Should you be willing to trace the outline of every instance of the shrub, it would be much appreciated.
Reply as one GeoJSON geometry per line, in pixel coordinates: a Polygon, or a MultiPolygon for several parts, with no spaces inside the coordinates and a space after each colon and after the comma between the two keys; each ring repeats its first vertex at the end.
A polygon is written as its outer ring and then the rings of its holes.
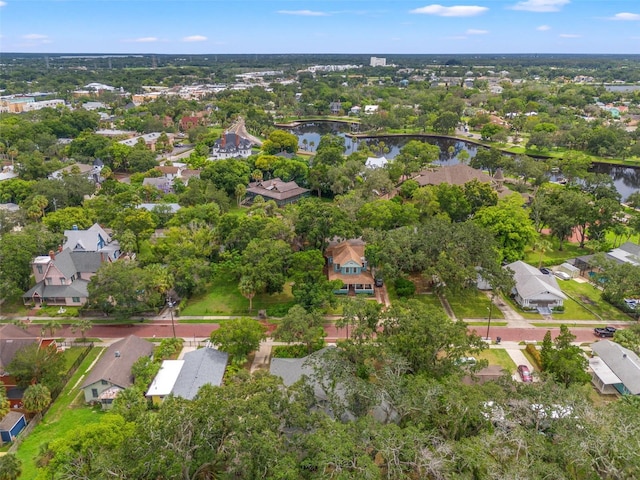
{"type": "Polygon", "coordinates": [[[154,355],[159,361],[169,359],[173,356],[180,352],[182,348],[184,340],[181,338],[166,338],[161,341],[160,345],[156,349],[154,355]]]}
{"type": "Polygon", "coordinates": [[[287,302],[287,303],[271,305],[267,307],[266,312],[269,317],[284,317],[292,306],[295,305],[295,302],[287,302]]]}
{"type": "Polygon", "coordinates": [[[525,349],[531,356],[537,369],[542,370],[542,361],[540,352],[536,349],[535,345],[531,344],[528,344],[525,349]]]}
{"type": "Polygon", "coordinates": [[[412,296],[415,292],[416,288],[415,284],[411,281],[407,279],[401,277],[396,279],[394,283],[395,288],[396,292],[399,297],[408,297],[412,296]]]}

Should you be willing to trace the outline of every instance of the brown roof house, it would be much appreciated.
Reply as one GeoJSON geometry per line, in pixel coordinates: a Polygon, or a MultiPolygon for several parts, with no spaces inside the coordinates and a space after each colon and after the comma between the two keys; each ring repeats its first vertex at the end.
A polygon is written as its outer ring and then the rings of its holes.
{"type": "Polygon", "coordinates": [[[132,386],[134,381],[131,371],[133,364],[140,358],[145,356],[152,357],[154,345],[150,342],[133,335],[131,335],[114,343],[107,349],[88,375],[81,387],[84,392],[86,402],[91,403],[100,402],[104,410],[110,409],[113,401],[120,391],[132,386]]]}
{"type": "Polygon", "coordinates": [[[309,196],[310,190],[298,186],[295,181],[285,182],[276,177],[270,180],[265,180],[249,183],[246,195],[251,202],[256,196],[260,196],[267,200],[274,200],[279,207],[296,202],[304,197],[309,196]]]}
{"type": "Polygon", "coordinates": [[[327,262],[328,278],[330,281],[337,280],[342,280],[343,286],[333,292],[340,294],[355,294],[359,293],[374,294],[374,280],[365,257],[365,242],[360,239],[350,239],[342,241],[332,241],[326,250],[325,255],[327,262]]]}
{"type": "Polygon", "coordinates": [[[439,185],[443,183],[462,186],[474,180],[484,183],[490,183],[500,197],[514,193],[504,186],[504,176],[501,169],[497,169],[493,177],[482,171],[463,164],[457,164],[438,167],[421,171],[413,179],[422,187],[429,185],[439,185]]]}
{"type": "Polygon", "coordinates": [[[40,348],[49,348],[57,349],[56,341],[49,339],[44,339],[32,334],[13,324],[5,324],[0,326],[0,380],[4,385],[11,407],[19,407],[22,399],[23,389],[17,387],[16,380],[7,369],[9,365],[19,350],[36,343],[40,348]]]}

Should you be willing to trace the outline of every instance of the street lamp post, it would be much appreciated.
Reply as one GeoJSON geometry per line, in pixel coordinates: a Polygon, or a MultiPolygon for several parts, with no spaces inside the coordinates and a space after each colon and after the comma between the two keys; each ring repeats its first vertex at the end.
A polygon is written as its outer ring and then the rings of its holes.
{"type": "Polygon", "coordinates": [[[173,309],[174,304],[170,296],[169,298],[168,296],[167,301],[168,307],[169,309],[172,327],[173,337],[176,338],[175,326],[174,322],[173,309]]]}
{"type": "Polygon", "coordinates": [[[486,340],[489,341],[489,336],[491,319],[492,313],[493,298],[492,296],[490,300],[490,304],[487,308],[489,313],[488,316],[488,322],[486,336],[486,340]]]}

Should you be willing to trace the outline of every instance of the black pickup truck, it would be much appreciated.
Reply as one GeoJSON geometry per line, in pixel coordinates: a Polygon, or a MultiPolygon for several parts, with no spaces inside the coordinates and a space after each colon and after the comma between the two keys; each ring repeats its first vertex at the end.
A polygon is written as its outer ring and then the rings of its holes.
{"type": "Polygon", "coordinates": [[[594,334],[597,336],[604,338],[609,337],[609,338],[614,336],[614,335],[617,330],[615,327],[605,327],[603,328],[594,328],[594,334]]]}

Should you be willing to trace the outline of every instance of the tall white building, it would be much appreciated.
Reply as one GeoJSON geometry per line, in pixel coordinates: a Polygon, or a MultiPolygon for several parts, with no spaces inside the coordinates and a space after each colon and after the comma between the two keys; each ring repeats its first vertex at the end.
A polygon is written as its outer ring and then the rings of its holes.
{"type": "Polygon", "coordinates": [[[386,66],[386,58],[376,57],[371,57],[370,62],[370,66],[373,67],[382,66],[386,66]]]}

